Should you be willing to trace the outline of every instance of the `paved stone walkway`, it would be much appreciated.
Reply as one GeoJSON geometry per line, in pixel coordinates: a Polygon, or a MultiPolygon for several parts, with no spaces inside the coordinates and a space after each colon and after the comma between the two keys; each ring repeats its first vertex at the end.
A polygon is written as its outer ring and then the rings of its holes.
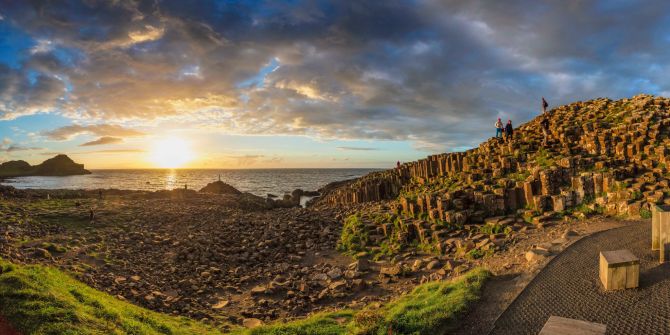
{"type": "Polygon", "coordinates": [[[607,324],[607,334],[670,334],[670,264],[659,265],[657,252],[650,251],[651,227],[649,220],[642,223],[632,223],[628,226],[598,233],[577,242],[560,254],[546,266],[499,318],[490,334],[538,334],[546,320],[552,315],[607,324]],[[636,289],[608,292],[603,291],[598,275],[599,251],[615,250],[628,249],[641,259],[640,287],[636,289]]]}

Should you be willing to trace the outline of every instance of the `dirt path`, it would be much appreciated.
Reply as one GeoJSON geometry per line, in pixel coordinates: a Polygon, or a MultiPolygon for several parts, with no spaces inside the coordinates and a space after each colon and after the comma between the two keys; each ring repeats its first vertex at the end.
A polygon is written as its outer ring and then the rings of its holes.
{"type": "Polygon", "coordinates": [[[524,256],[526,252],[535,245],[556,240],[568,229],[578,232],[578,236],[567,241],[562,247],[564,249],[582,239],[595,233],[631,224],[631,221],[626,221],[604,218],[593,218],[588,220],[573,222],[555,222],[552,226],[531,232],[524,236],[506,251],[486,259],[481,265],[492,271],[494,275],[487,283],[484,288],[481,299],[475,304],[462,320],[461,326],[455,334],[461,335],[474,334],[478,335],[487,334],[492,330],[497,319],[545,266],[555,255],[539,263],[529,263],[524,256]]]}
{"type": "Polygon", "coordinates": [[[495,324],[492,334],[537,334],[548,318],[553,315],[607,324],[607,334],[667,334],[670,329],[670,266],[658,264],[658,253],[650,250],[651,227],[648,221],[599,233],[581,240],[559,255],[536,277],[509,307],[495,324]],[[636,289],[607,292],[603,290],[598,277],[598,259],[600,250],[627,249],[640,258],[640,287],[636,289]]]}

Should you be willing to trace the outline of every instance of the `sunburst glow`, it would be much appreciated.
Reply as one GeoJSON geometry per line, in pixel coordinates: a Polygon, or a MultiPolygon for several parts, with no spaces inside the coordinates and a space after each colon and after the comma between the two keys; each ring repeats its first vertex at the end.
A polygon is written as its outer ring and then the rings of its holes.
{"type": "Polygon", "coordinates": [[[191,149],[189,143],[181,138],[173,137],[161,139],[153,143],[150,153],[149,160],[156,166],[162,168],[177,168],[182,167],[187,163],[194,159],[195,155],[191,149]]]}

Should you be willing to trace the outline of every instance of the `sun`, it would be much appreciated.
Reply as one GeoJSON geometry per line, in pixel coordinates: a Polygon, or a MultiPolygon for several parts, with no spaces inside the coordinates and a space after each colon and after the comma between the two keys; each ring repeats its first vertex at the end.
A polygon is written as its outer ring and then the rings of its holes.
{"type": "Polygon", "coordinates": [[[190,147],[188,142],[180,138],[174,137],[168,137],[170,138],[165,138],[155,141],[152,146],[149,159],[155,166],[162,168],[178,168],[189,162],[194,158],[194,154],[190,147]]]}

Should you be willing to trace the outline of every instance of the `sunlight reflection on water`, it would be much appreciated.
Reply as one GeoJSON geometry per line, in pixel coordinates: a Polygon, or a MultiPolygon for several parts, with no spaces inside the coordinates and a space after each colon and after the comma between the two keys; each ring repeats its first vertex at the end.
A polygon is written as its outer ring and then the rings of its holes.
{"type": "Polygon", "coordinates": [[[216,181],[221,174],[221,181],[228,183],[244,192],[249,192],[263,196],[270,193],[280,196],[286,192],[290,192],[298,188],[306,190],[315,190],[331,182],[359,177],[377,169],[263,169],[241,170],[155,169],[144,170],[92,170],[93,174],[89,175],[58,177],[21,177],[8,179],[3,184],[21,188],[62,189],[88,189],[109,188],[152,191],[166,189],[183,188],[185,184],[191,189],[198,190],[210,182],[216,181]]]}

